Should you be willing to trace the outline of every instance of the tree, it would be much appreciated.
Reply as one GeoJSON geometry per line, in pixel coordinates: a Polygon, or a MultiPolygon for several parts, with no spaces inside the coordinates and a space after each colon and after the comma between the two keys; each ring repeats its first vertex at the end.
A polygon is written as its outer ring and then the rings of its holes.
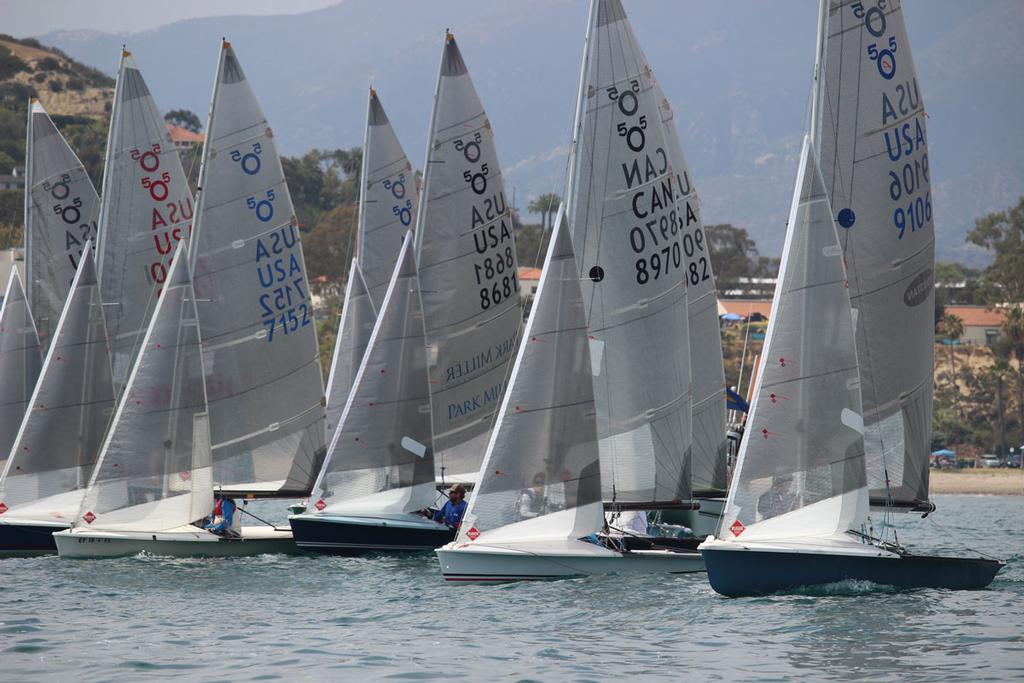
{"type": "Polygon", "coordinates": [[[979,292],[984,300],[990,304],[1009,302],[1015,304],[1024,303],[1024,197],[1021,197],[1017,205],[1003,212],[994,213],[977,220],[975,227],[967,234],[967,241],[995,252],[995,257],[992,264],[982,272],[979,284],[979,292]]]}
{"type": "Polygon", "coordinates": [[[943,332],[945,336],[951,343],[949,344],[951,369],[950,378],[950,384],[953,391],[953,396],[954,404],[957,414],[962,417],[962,413],[959,404],[959,391],[956,381],[955,350],[955,346],[964,333],[963,319],[956,315],[951,313],[946,313],[943,317],[941,323],[943,332]]]}
{"type": "Polygon", "coordinates": [[[199,117],[194,112],[184,109],[176,109],[168,112],[164,115],[165,121],[171,124],[190,131],[197,133],[202,129],[202,123],[199,117]]]}
{"type": "Polygon", "coordinates": [[[561,204],[561,198],[556,194],[552,193],[548,193],[540,196],[528,206],[529,213],[539,213],[542,219],[540,224],[546,229],[550,229],[554,216],[561,204]]]}
{"type": "MultiPolygon", "coordinates": [[[[1018,406],[1018,428],[1024,430],[1024,309],[1019,304],[1008,310],[1002,325],[1002,329],[1008,348],[1008,355],[1013,355],[1017,362],[1018,406]]],[[[1021,443],[1024,443],[1024,431],[1020,435],[1021,443]]]]}
{"type": "Polygon", "coordinates": [[[772,260],[762,261],[755,243],[746,230],[727,224],[705,226],[704,228],[711,260],[720,294],[738,286],[741,278],[755,277],[763,270],[771,270],[772,260]]]}

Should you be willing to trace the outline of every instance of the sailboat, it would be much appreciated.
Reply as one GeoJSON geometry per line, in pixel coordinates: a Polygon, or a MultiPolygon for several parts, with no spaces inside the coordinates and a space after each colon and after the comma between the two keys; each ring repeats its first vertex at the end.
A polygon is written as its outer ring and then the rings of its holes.
{"type": "MultiPolygon", "coordinates": [[[[691,324],[708,325],[707,310],[714,310],[714,293],[703,280],[710,267],[692,186],[679,148],[668,140],[674,129],[662,124],[668,107],[619,0],[596,0],[592,3],[584,53],[566,204],[578,263],[588,325],[600,450],[603,493],[611,527],[623,529],[622,512],[693,509],[691,459],[694,442],[691,343],[709,341],[707,330],[694,340],[691,324]],[[688,310],[691,296],[700,315],[694,319],[688,310]]],[[[713,385],[714,369],[702,373],[700,412],[703,449],[718,458],[724,437],[724,383],[713,385]],[[716,429],[722,421],[718,435],[703,430],[716,429]]],[[[713,313],[713,334],[718,337],[717,313],[713,313]]]]}
{"type": "Polygon", "coordinates": [[[493,419],[498,408],[521,325],[520,290],[513,226],[490,121],[480,101],[454,36],[447,32],[441,60],[431,122],[416,229],[416,251],[427,338],[437,478],[443,483],[472,482],[479,467],[493,419]]]}
{"type": "Polygon", "coordinates": [[[68,528],[76,516],[114,407],[114,398],[108,345],[91,241],[86,240],[67,300],[53,333],[52,341],[33,393],[0,479],[0,555],[25,555],[57,552],[51,533],[68,528]]]}
{"type": "MultiPolygon", "coordinates": [[[[856,330],[864,323],[851,304],[853,295],[838,226],[851,229],[850,209],[834,210],[818,163],[813,140],[820,90],[827,7],[823,4],[819,24],[819,51],[816,63],[810,130],[804,141],[770,321],[743,441],[718,536],[700,545],[713,589],[727,596],[760,595],[802,586],[857,580],[911,588],[983,589],[1006,563],[989,559],[914,555],[895,542],[877,534],[870,513],[869,458],[878,444],[864,418],[864,367],[856,330]]],[[[852,27],[860,20],[871,32],[885,37],[884,26],[902,25],[898,4],[886,16],[877,8],[867,13],[855,2],[840,25],[852,27]]],[[[881,128],[858,137],[861,160],[880,156],[883,133],[900,128],[901,123],[881,121],[881,128]]],[[[913,307],[932,285],[920,278],[895,305],[913,307]]],[[[900,236],[892,231],[876,246],[892,256],[900,236]]],[[[890,61],[865,76],[890,80],[896,67],[890,61]]],[[[891,85],[882,86],[875,103],[887,101],[891,85]]],[[[930,382],[920,404],[930,404],[930,382]]],[[[892,41],[906,45],[903,29],[892,41]]],[[[931,338],[920,352],[930,354],[931,338]]],[[[921,248],[931,252],[933,245],[928,240],[921,248]]],[[[875,195],[873,202],[889,201],[883,196],[875,195]]]]}
{"type": "Polygon", "coordinates": [[[131,371],[119,400],[72,528],[52,534],[61,557],[80,558],[115,557],[147,552],[158,555],[189,556],[254,554],[285,551],[293,546],[290,533],[268,527],[242,528],[239,536],[217,536],[196,524],[212,511],[214,500],[213,468],[199,326],[185,239],[180,242],[131,371]]]}
{"type": "Polygon", "coordinates": [[[413,249],[413,236],[410,230],[404,242],[368,346],[357,373],[324,464],[309,500],[314,501],[305,513],[288,518],[298,547],[321,552],[347,554],[369,551],[430,550],[452,540],[455,531],[420,514],[436,502],[435,475],[424,323],[413,249]]]}
{"type": "Polygon", "coordinates": [[[327,444],[330,442],[343,410],[356,372],[369,341],[378,310],[382,304],[405,235],[414,223],[417,205],[415,183],[411,165],[396,136],[375,89],[371,88],[368,101],[363,151],[357,239],[357,255],[350,268],[336,343],[327,386],[327,444]]]}
{"type": "Polygon", "coordinates": [[[456,583],[486,583],[559,578],[602,573],[694,572],[704,568],[696,553],[680,553],[656,547],[632,551],[603,542],[596,536],[605,527],[601,466],[589,336],[579,270],[570,235],[559,211],[541,277],[508,384],[469,505],[455,541],[436,550],[445,580],[456,583]]]}
{"type": "Polygon", "coordinates": [[[95,245],[99,207],[99,197],[81,162],[57,129],[39,101],[33,98],[29,108],[26,144],[26,164],[25,225],[27,297],[44,351],[48,347],[75,275],[84,245],[90,241],[95,245]]]}
{"type": "Polygon", "coordinates": [[[17,268],[12,268],[0,308],[0,456],[6,461],[24,415],[41,370],[42,360],[41,345],[17,268]]]}
{"type": "Polygon", "coordinates": [[[123,386],[158,296],[166,280],[169,263],[177,241],[188,234],[193,211],[192,198],[178,153],[171,140],[162,116],[130,52],[123,50],[117,76],[105,160],[97,245],[99,274],[112,356],[113,375],[116,389],[123,386]]]}
{"type": "Polygon", "coordinates": [[[230,42],[222,41],[207,126],[191,252],[202,338],[215,485],[223,494],[251,498],[307,496],[325,455],[324,392],[311,298],[298,226],[273,134],[230,42]]]}

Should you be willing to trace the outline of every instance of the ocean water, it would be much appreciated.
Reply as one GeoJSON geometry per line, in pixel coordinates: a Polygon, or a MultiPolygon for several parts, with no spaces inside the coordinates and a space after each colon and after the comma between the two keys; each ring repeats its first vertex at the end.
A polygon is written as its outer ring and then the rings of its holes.
{"type": "MultiPolygon", "coordinates": [[[[903,521],[901,540],[919,552],[979,550],[1011,561],[986,592],[896,591],[879,586],[850,584],[754,599],[725,599],[712,592],[704,575],[589,578],[498,586],[446,586],[433,555],[351,558],[267,556],[229,559],[176,559],[145,557],[92,561],[62,560],[56,557],[0,560],[0,673],[5,681],[178,679],[211,681],[392,679],[543,680],[673,679],[775,681],[787,680],[952,681],[1004,680],[1024,677],[1024,497],[936,496],[939,512],[924,520],[903,521]]],[[[260,502],[256,514],[284,519],[280,502],[260,502]]]]}

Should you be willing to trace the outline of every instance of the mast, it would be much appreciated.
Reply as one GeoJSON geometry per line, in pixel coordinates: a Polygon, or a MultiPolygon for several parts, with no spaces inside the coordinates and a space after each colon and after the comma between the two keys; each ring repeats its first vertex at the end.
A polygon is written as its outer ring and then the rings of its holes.
{"type": "Polygon", "coordinates": [[[210,128],[214,118],[215,110],[222,74],[225,53],[230,44],[226,39],[222,37],[222,43],[218,60],[218,66],[215,76],[208,113],[206,130],[207,134],[204,140],[203,151],[201,157],[195,210],[193,214],[191,237],[189,244],[189,252],[190,264],[194,270],[197,256],[198,233],[201,226],[206,194],[205,189],[209,158],[212,148],[212,142],[209,136],[210,128]]]}
{"type": "Polygon", "coordinates": [[[820,109],[824,94],[823,82],[825,66],[827,31],[829,8],[829,0],[819,0],[819,12],[817,28],[815,60],[811,104],[810,121],[808,127],[812,151],[820,158],[820,151],[818,151],[818,137],[820,130],[820,109]]]}
{"type": "Polygon", "coordinates": [[[587,75],[587,68],[590,52],[591,34],[597,6],[599,0],[591,0],[588,15],[587,28],[584,39],[584,45],[582,53],[580,74],[572,134],[572,149],[570,153],[568,174],[565,191],[566,196],[565,200],[567,217],[571,217],[571,204],[574,195],[573,188],[576,172],[576,149],[579,142],[579,136],[582,124],[587,75]]]}
{"type": "Polygon", "coordinates": [[[366,119],[364,129],[360,174],[360,187],[358,207],[356,242],[356,260],[361,268],[363,264],[363,254],[366,219],[365,212],[367,199],[368,165],[371,111],[373,99],[377,94],[371,85],[367,102],[366,119]]]}
{"type": "MultiPolygon", "coordinates": [[[[414,233],[414,248],[415,256],[418,266],[426,217],[426,206],[428,202],[428,196],[429,181],[431,174],[431,152],[436,131],[438,107],[442,78],[442,70],[445,59],[445,50],[442,50],[438,68],[438,76],[436,81],[430,123],[427,137],[422,182],[417,211],[414,233]]],[[[446,28],[446,44],[454,39],[454,35],[446,28]]]]}
{"type": "MultiPolygon", "coordinates": [[[[123,88],[125,60],[131,54],[123,45],[113,97],[110,122],[104,157],[104,169],[101,190],[96,250],[97,254],[97,270],[101,283],[104,276],[104,260],[105,247],[104,240],[106,236],[110,210],[113,169],[114,149],[113,140],[120,120],[121,112],[120,102],[123,88]]],[[[104,305],[117,306],[116,302],[104,302],[104,305]]]]}
{"type": "Polygon", "coordinates": [[[32,213],[31,209],[32,201],[31,197],[33,184],[33,175],[32,171],[33,161],[33,110],[37,99],[30,96],[27,112],[25,159],[24,222],[24,231],[25,247],[24,254],[26,273],[26,282],[27,286],[26,297],[30,311],[33,307],[33,288],[32,284],[34,276],[32,266],[32,213]]]}

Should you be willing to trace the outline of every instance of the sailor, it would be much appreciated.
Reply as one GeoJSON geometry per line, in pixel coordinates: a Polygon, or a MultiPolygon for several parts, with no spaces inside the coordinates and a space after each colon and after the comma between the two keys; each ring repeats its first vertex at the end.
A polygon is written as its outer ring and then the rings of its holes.
{"type": "Polygon", "coordinates": [[[465,495],[465,489],[462,484],[455,484],[448,492],[449,500],[445,503],[443,507],[434,514],[433,519],[437,522],[442,522],[450,528],[457,529],[461,523],[462,518],[467,508],[467,503],[464,499],[465,495]]]}
{"type": "Polygon", "coordinates": [[[795,495],[789,492],[793,477],[789,474],[773,473],[772,484],[770,489],[759,497],[757,507],[758,512],[762,519],[768,519],[788,512],[792,509],[795,502],[795,495]]]}
{"type": "Polygon", "coordinates": [[[234,533],[232,528],[235,512],[237,507],[232,498],[225,497],[218,493],[215,496],[215,504],[208,524],[204,527],[216,535],[231,535],[234,533]]]}
{"type": "Polygon", "coordinates": [[[516,511],[520,519],[528,519],[536,517],[545,512],[547,506],[547,502],[545,493],[546,483],[546,477],[544,472],[539,472],[534,475],[532,482],[533,486],[522,491],[516,505],[516,511]]]}

